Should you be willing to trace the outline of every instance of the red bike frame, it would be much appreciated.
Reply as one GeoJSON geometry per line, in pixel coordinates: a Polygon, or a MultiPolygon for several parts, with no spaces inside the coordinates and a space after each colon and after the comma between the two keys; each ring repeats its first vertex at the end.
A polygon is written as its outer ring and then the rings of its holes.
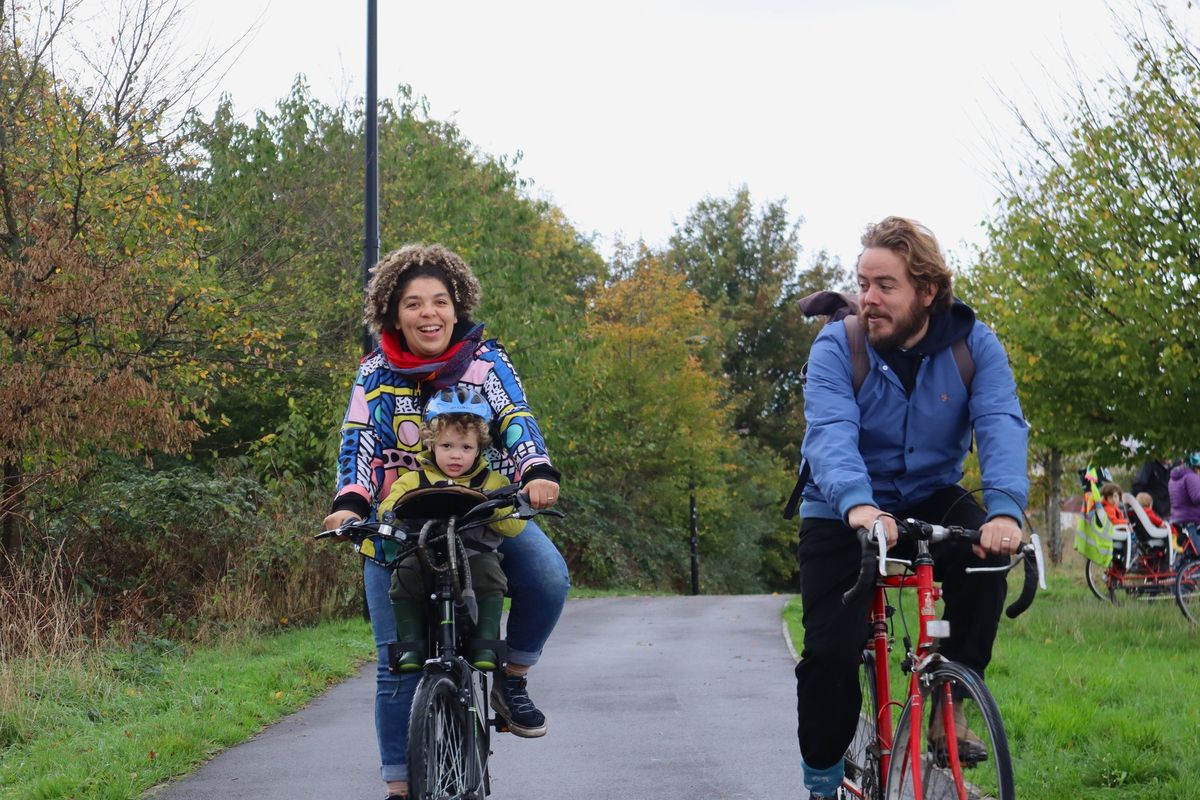
{"type": "MultiPolygon", "coordinates": [[[[914,574],[881,576],[876,580],[869,617],[870,621],[878,715],[875,728],[879,745],[881,779],[885,780],[889,773],[894,733],[892,710],[896,703],[891,699],[889,658],[892,644],[889,635],[886,590],[915,588],[919,618],[919,630],[909,684],[908,699],[912,707],[911,714],[914,721],[922,718],[923,702],[917,681],[933,650],[934,637],[929,628],[929,623],[942,624],[937,618],[935,603],[942,595],[933,578],[933,561],[924,542],[919,542],[914,574]]],[[[914,792],[920,797],[921,792],[919,763],[923,747],[920,725],[909,725],[909,748],[914,792]]],[[[948,696],[941,705],[947,732],[953,730],[952,705],[948,696]]],[[[958,762],[956,736],[947,736],[947,754],[953,764],[958,762]]],[[[960,787],[960,794],[965,797],[965,787],[960,787]]]]}

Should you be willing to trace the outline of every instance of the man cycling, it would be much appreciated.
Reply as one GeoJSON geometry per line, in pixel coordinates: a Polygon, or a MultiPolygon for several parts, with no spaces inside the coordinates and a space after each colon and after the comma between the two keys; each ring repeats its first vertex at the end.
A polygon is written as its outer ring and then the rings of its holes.
{"type": "MultiPolygon", "coordinates": [[[[931,231],[914,221],[890,216],[866,229],[857,266],[858,316],[826,325],[811,348],[805,391],[806,431],[801,450],[808,478],[802,493],[799,559],[805,637],[797,668],[798,731],[805,785],[813,798],[838,797],[844,773],[842,757],[854,734],[861,703],[859,657],[868,633],[869,592],[848,606],[841,601],[859,571],[861,550],[855,531],[881,520],[891,546],[896,542],[895,516],[980,529],[982,542],[976,547],[948,543],[932,548],[951,632],[940,651],[983,676],[990,659],[1006,589],[1004,573],[964,574],[964,567],[1006,562],[1022,543],[1020,520],[1027,499],[1027,430],[1004,349],[969,307],[953,297],[951,275],[931,231]],[[973,432],[977,441],[987,512],[958,484],[973,432]]],[[[983,748],[982,741],[960,731],[959,748],[983,748]]]]}

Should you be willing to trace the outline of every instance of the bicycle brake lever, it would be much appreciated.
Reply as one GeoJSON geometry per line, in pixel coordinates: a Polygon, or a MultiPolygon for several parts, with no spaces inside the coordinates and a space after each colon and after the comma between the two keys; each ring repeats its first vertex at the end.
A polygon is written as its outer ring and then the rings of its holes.
{"type": "Polygon", "coordinates": [[[872,534],[876,539],[879,553],[878,558],[878,572],[881,577],[887,577],[887,536],[886,529],[880,518],[877,518],[873,524],[872,529],[872,534]]]}
{"type": "Polygon", "coordinates": [[[1032,532],[1029,543],[1032,547],[1038,574],[1038,585],[1042,590],[1046,590],[1044,555],[1039,535],[1032,532]]]}

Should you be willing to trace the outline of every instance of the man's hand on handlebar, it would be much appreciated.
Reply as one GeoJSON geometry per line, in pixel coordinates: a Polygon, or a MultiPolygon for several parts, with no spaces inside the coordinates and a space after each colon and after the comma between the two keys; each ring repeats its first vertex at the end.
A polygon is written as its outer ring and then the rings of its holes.
{"type": "Polygon", "coordinates": [[[998,516],[983,524],[980,528],[980,544],[972,547],[976,556],[982,558],[988,555],[998,555],[1011,556],[1017,552],[1023,542],[1021,529],[1016,520],[1007,516],[998,516]]]}
{"type": "Polygon", "coordinates": [[[877,519],[882,523],[886,532],[888,548],[892,548],[897,542],[898,534],[896,523],[892,516],[873,506],[867,505],[859,505],[852,508],[848,514],[847,521],[850,528],[855,529],[863,528],[869,531],[873,531],[873,527],[877,519]]]}
{"type": "Polygon", "coordinates": [[[559,485],[553,481],[545,479],[533,479],[523,486],[523,490],[528,496],[530,505],[535,509],[546,509],[552,507],[557,502],[559,494],[559,485]]]}

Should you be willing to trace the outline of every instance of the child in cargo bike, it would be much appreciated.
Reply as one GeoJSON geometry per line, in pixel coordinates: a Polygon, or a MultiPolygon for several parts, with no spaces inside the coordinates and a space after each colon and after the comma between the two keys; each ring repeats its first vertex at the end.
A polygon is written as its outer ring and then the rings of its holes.
{"type": "MultiPolygon", "coordinates": [[[[459,486],[484,492],[505,486],[510,482],[500,473],[489,470],[484,454],[490,442],[489,424],[493,411],[488,402],[474,390],[457,387],[442,390],[431,399],[425,412],[421,434],[426,450],[419,459],[420,468],[405,473],[397,480],[380,506],[381,513],[392,509],[411,493],[434,487],[459,486]]],[[[478,607],[478,619],[474,638],[478,640],[498,640],[503,599],[508,584],[500,565],[501,555],[496,549],[504,536],[511,537],[520,534],[526,524],[523,520],[506,518],[505,512],[498,511],[499,518],[484,528],[476,528],[462,533],[463,543],[473,552],[468,561],[478,607]]],[[[398,638],[401,642],[424,641],[427,633],[426,610],[430,586],[415,554],[403,560],[393,573],[390,593],[396,618],[398,638]]],[[[426,657],[425,650],[406,650],[401,653],[397,668],[402,672],[414,672],[421,669],[426,657]]],[[[497,653],[490,649],[477,649],[467,655],[476,669],[491,670],[499,667],[497,653]]]]}

